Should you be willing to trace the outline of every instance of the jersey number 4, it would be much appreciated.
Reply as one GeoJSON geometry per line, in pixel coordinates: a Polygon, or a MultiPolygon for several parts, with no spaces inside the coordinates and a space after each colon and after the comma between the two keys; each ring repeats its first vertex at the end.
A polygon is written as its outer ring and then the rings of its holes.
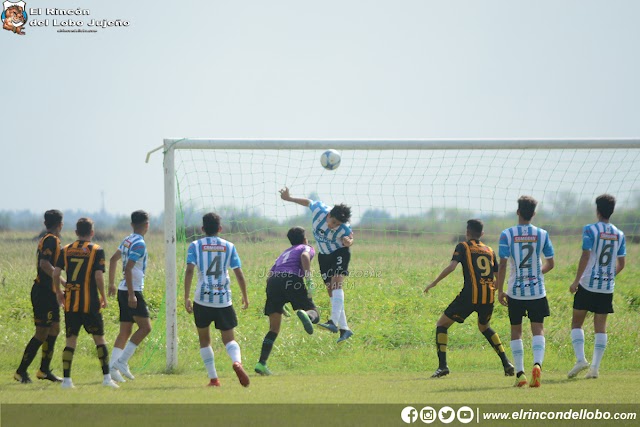
{"type": "Polygon", "coordinates": [[[221,265],[221,261],[219,256],[218,256],[213,259],[208,268],[206,272],[207,276],[213,276],[217,279],[222,273],[221,265]]]}

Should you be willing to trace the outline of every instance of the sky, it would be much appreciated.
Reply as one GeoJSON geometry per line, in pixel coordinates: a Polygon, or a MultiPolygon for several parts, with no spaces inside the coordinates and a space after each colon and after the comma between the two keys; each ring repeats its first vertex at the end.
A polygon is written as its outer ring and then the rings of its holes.
{"type": "Polygon", "coordinates": [[[296,0],[183,1],[180,6],[160,7],[152,2],[29,0],[26,8],[87,9],[90,16],[29,16],[30,21],[49,18],[49,26],[27,27],[24,37],[0,30],[3,76],[4,127],[0,141],[4,152],[0,175],[0,210],[84,209],[98,212],[104,203],[108,212],[123,214],[142,208],[156,214],[163,210],[163,156],[156,152],[147,165],[144,156],[169,137],[250,138],[553,138],[640,137],[640,25],[640,1],[493,1],[362,0],[313,2],[296,0]],[[122,19],[130,26],[100,29],[97,33],[59,33],[52,20],[83,20],[85,30],[90,19],[122,19]]]}

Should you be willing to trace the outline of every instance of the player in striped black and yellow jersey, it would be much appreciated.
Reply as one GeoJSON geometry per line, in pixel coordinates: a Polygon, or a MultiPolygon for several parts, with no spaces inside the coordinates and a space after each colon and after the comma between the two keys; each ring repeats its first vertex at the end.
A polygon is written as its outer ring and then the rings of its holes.
{"type": "Polygon", "coordinates": [[[445,311],[436,324],[436,343],[439,362],[439,367],[431,377],[438,378],[450,374],[446,358],[446,351],[448,343],[448,329],[454,322],[463,323],[468,316],[477,311],[478,317],[478,328],[489,342],[501,359],[505,375],[514,376],[514,367],[507,358],[498,334],[490,327],[489,323],[493,312],[494,298],[494,275],[498,269],[494,250],[479,240],[483,234],[483,223],[476,219],[472,219],[467,222],[466,237],[468,241],[459,243],[456,247],[450,263],[431,284],[424,289],[425,294],[456,269],[458,263],[462,264],[464,279],[463,289],[445,311]]]}
{"type": "Polygon", "coordinates": [[[37,275],[31,290],[31,299],[33,308],[36,331],[26,347],[19,367],[14,375],[14,379],[22,383],[31,383],[27,370],[42,345],[42,359],[40,368],[36,375],[38,379],[44,379],[55,382],[63,381],[50,371],[50,364],[54,351],[55,342],[59,333],[60,311],[53,284],[52,277],[55,265],[60,254],[60,235],[63,225],[63,214],[58,210],[47,210],[44,215],[44,222],[46,229],[46,234],[39,240],[37,251],[37,275]]]}
{"type": "Polygon", "coordinates": [[[62,384],[62,388],[73,388],[70,372],[79,332],[81,327],[91,334],[94,340],[104,376],[103,385],[114,388],[119,388],[111,378],[109,370],[109,354],[104,337],[104,327],[101,309],[107,307],[103,274],[105,270],[105,257],[104,250],[98,245],[91,241],[94,235],[93,222],[90,218],[80,218],[77,223],[76,228],[77,241],[64,247],[56,265],[53,276],[54,284],[60,303],[64,305],[66,332],[66,346],[63,352],[63,368],[64,378],[62,384]],[[66,273],[66,282],[63,293],[60,287],[61,273],[63,269],[66,273]]]}

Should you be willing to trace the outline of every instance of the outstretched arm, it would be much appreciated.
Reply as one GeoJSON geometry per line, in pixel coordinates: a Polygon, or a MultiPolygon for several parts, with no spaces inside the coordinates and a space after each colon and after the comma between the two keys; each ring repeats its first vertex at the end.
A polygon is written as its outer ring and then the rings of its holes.
{"type": "Polygon", "coordinates": [[[616,275],[617,275],[624,269],[625,265],[625,257],[623,256],[617,258],[616,275]]]}
{"type": "Polygon", "coordinates": [[[439,282],[445,278],[451,273],[454,271],[458,264],[458,261],[452,260],[449,265],[442,270],[442,271],[434,281],[425,288],[423,292],[426,294],[432,288],[436,286],[439,282]]]}
{"type": "Polygon", "coordinates": [[[243,304],[242,308],[244,309],[248,308],[249,304],[248,299],[246,288],[246,283],[244,275],[242,269],[239,267],[235,269],[233,269],[239,286],[242,294],[242,304],[243,304]]]}
{"type": "Polygon", "coordinates": [[[500,303],[505,306],[508,306],[507,294],[503,291],[506,274],[508,258],[500,258],[499,268],[496,281],[496,287],[498,291],[498,298],[500,303]]]}
{"type": "Polygon", "coordinates": [[[279,190],[281,197],[281,199],[287,201],[299,204],[308,208],[312,201],[306,198],[295,198],[290,195],[288,187],[284,187],[283,189],[279,190]]]}
{"type": "Polygon", "coordinates": [[[588,264],[591,252],[590,250],[583,250],[581,257],[579,261],[578,269],[574,281],[569,289],[571,293],[574,293],[578,290],[579,282],[588,264]]]}
{"type": "Polygon", "coordinates": [[[314,286],[311,273],[311,258],[309,252],[303,252],[301,255],[301,265],[304,271],[304,279],[305,285],[309,294],[313,295],[314,290],[314,286]]]}
{"type": "Polygon", "coordinates": [[[100,270],[96,270],[94,276],[97,288],[99,293],[100,299],[100,303],[101,308],[107,308],[108,305],[107,296],[105,292],[104,279],[103,272],[100,270]]]}
{"type": "Polygon", "coordinates": [[[115,279],[116,273],[117,264],[121,257],[121,251],[118,249],[112,256],[110,259],[108,276],[109,280],[109,286],[108,293],[110,297],[116,295],[115,279]]]}
{"type": "Polygon", "coordinates": [[[53,275],[52,277],[53,281],[53,285],[57,298],[59,306],[64,306],[64,294],[60,286],[63,279],[61,277],[61,268],[57,267],[53,270],[53,275]]]}
{"type": "Polygon", "coordinates": [[[136,263],[134,260],[129,259],[126,265],[124,274],[125,278],[125,282],[127,287],[128,293],[128,306],[131,308],[137,308],[137,298],[135,295],[133,285],[133,275],[132,271],[136,263]]]}
{"type": "Polygon", "coordinates": [[[190,298],[190,293],[192,281],[194,273],[195,265],[193,264],[187,264],[184,279],[184,293],[185,309],[190,315],[193,311],[192,302],[190,298]]]}

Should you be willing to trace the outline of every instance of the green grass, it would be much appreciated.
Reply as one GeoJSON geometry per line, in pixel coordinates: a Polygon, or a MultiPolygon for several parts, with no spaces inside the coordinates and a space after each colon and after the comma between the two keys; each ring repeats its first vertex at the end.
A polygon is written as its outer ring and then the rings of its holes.
{"type": "MultiPolygon", "coordinates": [[[[640,380],[640,337],[635,327],[640,320],[640,268],[637,263],[639,246],[629,245],[626,270],[618,277],[614,299],[615,314],[610,316],[608,345],[598,381],[566,381],[566,372],[574,365],[573,352],[569,338],[572,298],[567,289],[573,280],[580,251],[579,237],[554,239],[556,267],[545,277],[552,316],[545,321],[547,342],[542,390],[513,390],[511,379],[502,376],[499,360],[477,329],[474,314],[462,325],[454,324],[449,333],[449,364],[453,375],[438,381],[426,380],[437,366],[434,342],[435,322],[462,286],[460,268],[425,297],[421,290],[448,264],[454,244],[429,237],[360,241],[353,248],[351,270],[356,274],[345,282],[347,315],[355,336],[343,345],[335,345],[336,335],[318,330],[310,336],[304,332],[296,316],[285,320],[268,363],[274,377],[253,377],[250,389],[242,389],[237,383],[217,331],[213,333],[216,363],[224,386],[219,390],[203,390],[206,376],[198,350],[198,341],[192,318],[183,309],[181,283],[178,290],[179,330],[179,368],[172,374],[164,374],[164,259],[161,235],[147,237],[151,256],[144,292],[152,313],[153,332],[129,363],[138,378],[112,393],[97,385],[101,377],[92,339],[84,333],[80,336],[73,366],[73,377],[78,389],[65,393],[48,393],[55,385],[39,382],[25,387],[10,380],[33,330],[29,292],[35,273],[35,241],[23,234],[0,233],[0,404],[35,402],[95,402],[107,393],[109,402],[170,403],[209,402],[213,394],[216,402],[245,403],[331,403],[486,402],[488,393],[494,403],[517,403],[524,395],[529,403],[557,403],[640,403],[637,384],[640,380]]],[[[250,371],[257,359],[269,323],[262,313],[264,302],[264,273],[287,244],[286,239],[256,243],[237,241],[237,245],[249,286],[250,309],[239,310],[239,290],[232,284],[239,320],[235,336],[241,347],[245,366],[250,371]]],[[[509,355],[509,327],[506,309],[497,305],[491,325],[500,335],[509,355]]],[[[117,301],[112,300],[104,313],[107,341],[110,349],[118,329],[117,301]]],[[[325,319],[330,308],[325,290],[317,290],[314,298],[325,319]]],[[[590,316],[585,327],[587,356],[593,351],[593,330],[590,316]]],[[[61,352],[65,341],[59,338],[52,366],[61,375],[61,352]]],[[[525,367],[532,364],[530,332],[525,328],[525,367]]],[[[100,242],[109,257],[119,241],[100,242]]],[[[32,378],[40,359],[38,355],[31,368],[32,378]]],[[[71,242],[71,234],[65,234],[62,242],[71,242]]]]}
{"type": "Polygon", "coordinates": [[[517,389],[513,387],[513,379],[505,377],[497,370],[493,372],[457,372],[448,377],[433,380],[420,373],[360,373],[336,374],[331,372],[301,375],[296,373],[278,374],[267,377],[252,377],[250,388],[241,387],[232,372],[221,375],[222,388],[206,388],[207,377],[196,373],[178,375],[157,374],[139,375],[136,380],[125,383],[119,390],[106,390],[100,385],[101,375],[97,368],[77,377],[75,381],[76,389],[61,391],[58,385],[41,382],[28,386],[15,383],[3,383],[3,403],[28,403],[37,402],[58,403],[129,403],[133,402],[156,403],[210,403],[214,398],[216,403],[344,403],[409,404],[417,402],[451,404],[488,403],[498,402],[507,404],[528,403],[583,403],[589,400],[600,403],[636,403],[640,401],[640,391],[637,385],[640,380],[640,372],[609,371],[596,380],[575,379],[567,380],[566,372],[552,371],[543,373],[543,387],[517,389]],[[488,401],[488,394],[495,400],[488,401]]]}

